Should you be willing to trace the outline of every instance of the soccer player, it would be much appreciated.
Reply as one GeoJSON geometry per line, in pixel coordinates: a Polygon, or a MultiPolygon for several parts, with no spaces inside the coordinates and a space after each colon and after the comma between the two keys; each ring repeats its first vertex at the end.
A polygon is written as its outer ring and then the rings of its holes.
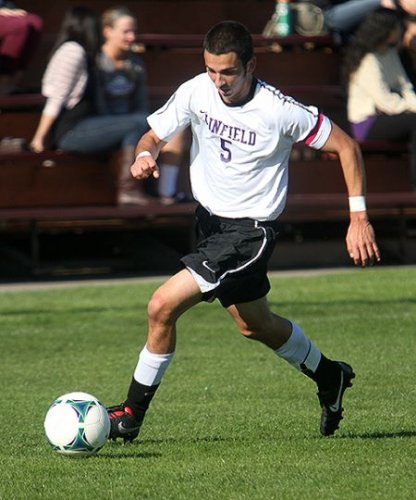
{"type": "Polygon", "coordinates": [[[164,106],[148,117],[150,129],[138,142],[136,159],[131,168],[132,175],[138,180],[158,175],[157,157],[160,150],[178,132],[191,125],[193,137],[190,172],[193,195],[199,204],[196,215],[201,238],[196,251],[181,258],[184,268],[159,287],[148,302],[148,340],[140,354],[125,401],[108,409],[111,422],[110,438],[131,441],[137,437],[146,412],[168,366],[174,356],[176,335],[176,322],[183,313],[202,301],[210,302],[217,298],[234,320],[239,332],[246,337],[261,342],[316,383],[321,410],[320,431],[324,436],[332,435],[338,427],[343,415],[342,400],[355,375],[349,363],[328,359],[311,341],[297,324],[271,311],[266,296],[270,288],[267,272],[267,264],[275,243],[275,221],[284,209],[288,184],[288,162],[293,143],[302,142],[313,148],[338,154],[349,194],[350,220],[346,241],[349,254],[355,264],[365,266],[380,260],[380,255],[366,211],[365,194],[365,175],[362,157],[357,143],[314,107],[302,105],[254,76],[255,60],[251,35],[242,24],[232,21],[223,21],[211,28],[204,38],[205,72],[182,84],[164,106]]]}

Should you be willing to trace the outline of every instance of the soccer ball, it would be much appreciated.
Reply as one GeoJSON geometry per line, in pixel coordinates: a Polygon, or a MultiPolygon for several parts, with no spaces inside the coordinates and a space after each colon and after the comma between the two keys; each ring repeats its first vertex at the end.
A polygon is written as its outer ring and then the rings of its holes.
{"type": "Polygon", "coordinates": [[[75,457],[92,455],[98,452],[104,445],[108,438],[110,430],[110,420],[106,409],[96,397],[84,392],[72,392],[61,396],[54,400],[50,406],[47,412],[44,423],[44,427],[47,439],[54,450],[62,454],[75,457]]]}

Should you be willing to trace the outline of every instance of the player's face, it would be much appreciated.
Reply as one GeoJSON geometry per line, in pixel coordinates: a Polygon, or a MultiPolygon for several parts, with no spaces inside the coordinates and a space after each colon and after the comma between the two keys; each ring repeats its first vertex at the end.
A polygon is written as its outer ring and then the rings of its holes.
{"type": "Polygon", "coordinates": [[[137,27],[135,19],[129,16],[122,16],[115,21],[113,26],[109,26],[105,27],[103,33],[106,43],[110,44],[115,50],[125,51],[130,50],[131,46],[135,41],[137,36],[137,27]]]}
{"type": "Polygon", "coordinates": [[[255,64],[254,58],[249,62],[245,68],[235,52],[230,52],[225,54],[217,55],[204,51],[204,57],[207,73],[215,85],[223,101],[228,104],[235,104],[244,100],[248,95],[250,91],[252,80],[252,76],[255,64]]]}

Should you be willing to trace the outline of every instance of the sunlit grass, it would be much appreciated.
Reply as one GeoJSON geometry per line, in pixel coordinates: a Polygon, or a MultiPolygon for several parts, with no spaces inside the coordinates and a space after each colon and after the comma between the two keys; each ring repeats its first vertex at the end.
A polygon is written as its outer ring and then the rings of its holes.
{"type": "Polygon", "coordinates": [[[107,405],[123,401],[139,351],[146,337],[146,302],[157,283],[92,286],[54,290],[0,293],[0,367],[2,400],[0,454],[0,499],[39,498],[262,499],[335,498],[346,499],[413,498],[415,487],[416,444],[415,335],[416,313],[416,267],[394,269],[382,268],[316,276],[272,278],[271,305],[276,312],[296,320],[327,356],[351,362],[357,374],[353,389],[345,393],[345,420],[333,439],[319,436],[319,407],[313,384],[261,345],[240,338],[227,314],[216,304],[200,304],[179,320],[177,353],[154,400],[142,430],[141,439],[129,446],[109,442],[96,457],[76,460],[56,455],[49,447],[43,434],[43,419],[50,402],[57,396],[77,389],[93,393],[107,405]]]}

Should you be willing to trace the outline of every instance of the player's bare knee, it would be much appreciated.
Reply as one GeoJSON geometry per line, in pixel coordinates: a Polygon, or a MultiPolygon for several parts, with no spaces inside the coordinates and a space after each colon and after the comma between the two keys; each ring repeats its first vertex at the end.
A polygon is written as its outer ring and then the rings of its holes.
{"type": "Polygon", "coordinates": [[[252,340],[256,340],[262,342],[268,341],[269,338],[275,334],[272,321],[265,320],[261,323],[254,322],[252,323],[238,322],[237,324],[240,334],[246,338],[252,340]]]}
{"type": "Polygon", "coordinates": [[[151,323],[168,324],[172,322],[174,317],[173,308],[165,295],[157,290],[152,296],[148,304],[147,310],[148,318],[151,323]]]}
{"type": "Polygon", "coordinates": [[[241,335],[248,339],[255,340],[256,340],[256,333],[250,330],[246,329],[240,329],[239,331],[241,335]]]}
{"type": "Polygon", "coordinates": [[[261,333],[262,327],[261,329],[259,325],[251,325],[247,323],[241,323],[237,324],[239,331],[239,333],[245,337],[249,339],[256,340],[260,337],[261,337],[261,333]]]}

